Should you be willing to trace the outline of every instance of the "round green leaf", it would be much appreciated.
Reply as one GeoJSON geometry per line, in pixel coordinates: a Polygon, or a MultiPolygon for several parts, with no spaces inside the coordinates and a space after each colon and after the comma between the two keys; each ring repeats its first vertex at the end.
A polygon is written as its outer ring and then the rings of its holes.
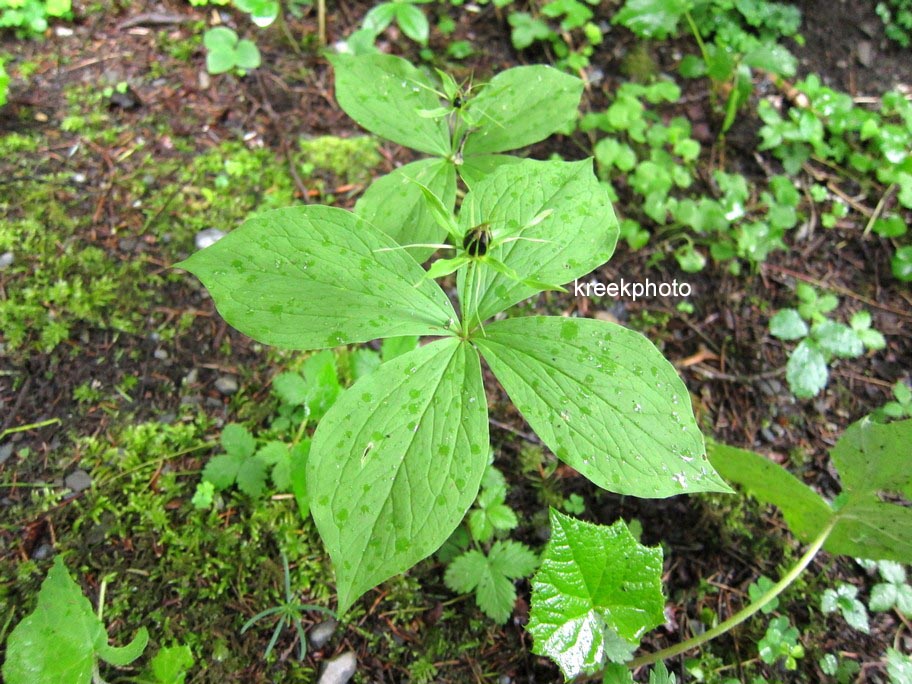
{"type": "Polygon", "coordinates": [[[251,40],[243,39],[238,42],[235,52],[235,57],[236,65],[241,68],[247,70],[251,70],[259,67],[261,63],[261,55],[256,45],[251,40]]]}

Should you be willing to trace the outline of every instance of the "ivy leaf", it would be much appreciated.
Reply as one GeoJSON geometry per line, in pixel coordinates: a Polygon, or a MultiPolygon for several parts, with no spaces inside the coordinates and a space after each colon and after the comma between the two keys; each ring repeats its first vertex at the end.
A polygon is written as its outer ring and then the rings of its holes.
{"type": "Polygon", "coordinates": [[[757,453],[709,442],[709,453],[712,463],[724,477],[741,485],[759,499],[779,507],[793,533],[804,542],[811,542],[831,522],[835,525],[822,548],[833,554],[910,563],[912,559],[912,511],[907,505],[912,496],[912,476],[906,456],[912,439],[912,420],[881,424],[866,418],[850,425],[831,451],[831,457],[842,481],[843,491],[831,505],[783,468],[757,453]]]}
{"type": "Polygon", "coordinates": [[[418,115],[418,111],[434,109],[440,105],[440,100],[426,76],[406,60],[392,55],[373,54],[360,56],[336,55],[330,59],[335,71],[335,96],[342,109],[360,125],[375,134],[404,146],[437,156],[447,156],[450,152],[450,136],[445,119],[424,118],[418,115]]]}
{"type": "Polygon", "coordinates": [[[688,391],[673,367],[643,335],[604,321],[540,316],[500,320],[486,326],[484,336],[474,339],[492,371],[531,427],[556,456],[602,488],[635,496],[662,497],[694,491],[730,491],[706,460],[703,439],[692,413],[688,391]]]}
{"type": "MultiPolygon", "coordinates": [[[[463,202],[459,218],[462,234],[482,222],[490,222],[495,230],[513,236],[523,227],[522,238],[488,250],[488,254],[514,271],[541,282],[562,284],[587,274],[611,258],[618,236],[618,224],[604,189],[593,173],[591,160],[576,162],[547,162],[524,160],[518,163],[499,167],[494,173],[474,185],[463,202]]],[[[477,318],[482,321],[545,288],[517,281],[496,270],[481,266],[470,284],[466,282],[466,270],[461,271],[457,279],[460,302],[465,303],[468,295],[477,305],[477,318]]]]}
{"type": "Polygon", "coordinates": [[[516,67],[498,74],[467,105],[468,111],[480,121],[478,130],[471,133],[465,143],[464,153],[466,157],[521,148],[543,140],[569,123],[575,121],[583,88],[582,80],[549,66],[535,65],[516,67]]]}
{"type": "Polygon", "coordinates": [[[556,662],[568,680],[597,670],[606,663],[608,643],[621,639],[635,646],[646,631],[664,622],[664,600],[661,587],[662,553],[660,547],[648,548],[637,543],[622,520],[608,527],[589,524],[563,515],[552,508],[550,512],[552,534],[533,582],[532,604],[528,629],[534,640],[533,653],[547,656],[556,662]]]}
{"type": "Polygon", "coordinates": [[[790,388],[797,397],[805,399],[816,396],[827,384],[828,374],[826,359],[818,346],[811,340],[806,339],[801,341],[789,357],[786,367],[786,378],[790,388]]]}
{"type": "Polygon", "coordinates": [[[288,349],[321,349],[388,336],[411,335],[451,335],[446,326],[457,318],[452,306],[440,287],[424,278],[425,271],[388,236],[348,211],[324,206],[301,206],[264,212],[247,220],[241,227],[177,265],[197,275],[210,292],[220,313],[230,325],[260,342],[288,349]]]}
{"type": "Polygon", "coordinates": [[[347,390],[321,420],[315,433],[307,464],[306,487],[314,520],[333,561],[336,574],[340,614],[344,613],[360,595],[384,580],[406,570],[438,549],[456,528],[475,499],[488,457],[487,410],[478,354],[467,343],[451,338],[427,344],[384,364],[347,390]]]}
{"type": "Polygon", "coordinates": [[[516,597],[516,592],[512,581],[528,575],[534,571],[538,561],[535,553],[519,542],[509,541],[499,541],[494,543],[488,555],[476,550],[471,550],[456,558],[449,566],[445,575],[445,582],[451,590],[461,593],[476,592],[476,604],[490,618],[501,624],[506,622],[512,612],[516,597]]]}
{"type": "MultiPolygon", "coordinates": [[[[355,205],[355,213],[374,225],[401,245],[416,244],[437,244],[446,236],[446,231],[439,226],[427,205],[420,184],[424,186],[440,199],[450,214],[454,210],[457,184],[455,168],[453,164],[442,158],[419,160],[401,167],[373,182],[355,205]]],[[[434,252],[434,248],[411,248],[407,250],[418,263],[424,262],[434,252]]]]}
{"type": "Polygon", "coordinates": [[[89,684],[92,678],[96,655],[115,665],[126,665],[140,656],[149,639],[146,628],[141,628],[132,642],[123,648],[110,647],[105,628],[92,609],[91,605],[67,571],[63,558],[58,555],[39,591],[36,609],[18,624],[6,642],[6,657],[2,672],[6,684],[58,684],[62,682],[77,684],[89,684]]]}
{"type": "Polygon", "coordinates": [[[770,332],[773,336],[783,340],[795,340],[807,336],[809,330],[807,325],[800,315],[797,310],[789,308],[778,311],[770,320],[769,326],[770,332]]]}

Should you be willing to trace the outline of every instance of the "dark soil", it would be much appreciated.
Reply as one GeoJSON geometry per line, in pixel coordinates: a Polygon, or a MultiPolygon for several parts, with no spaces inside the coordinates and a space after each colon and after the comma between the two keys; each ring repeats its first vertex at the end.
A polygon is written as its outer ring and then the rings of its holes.
{"type": "MultiPolygon", "coordinates": [[[[656,265],[647,253],[622,248],[602,271],[604,279],[687,281],[694,287],[694,314],[679,315],[673,301],[601,302],[555,297],[542,298],[538,305],[550,311],[634,321],[656,340],[687,382],[701,426],[717,439],[767,452],[831,497],[839,488],[825,453],[848,424],[886,402],[891,384],[912,369],[912,296],[889,276],[889,252],[886,244],[837,230],[806,235],[786,252],[775,252],[756,274],[734,277],[718,266],[695,276],[677,271],[671,258],[656,265]],[[868,307],[890,346],[872,357],[838,363],[827,390],[814,401],[798,402],[786,390],[783,346],[768,336],[769,311],[793,303],[792,285],[803,280],[838,293],[843,314],[868,307]],[[666,324],[644,323],[646,316],[669,316],[666,324]]],[[[112,259],[144,258],[150,272],[160,273],[193,248],[186,236],[178,247],[157,241],[132,206],[123,180],[143,171],[139,161],[113,162],[129,143],[126,139],[95,151],[94,164],[77,167],[65,154],[74,139],[59,129],[67,110],[63,91],[74,84],[140,83],[125,107],[112,102],[112,110],[153,146],[155,163],[177,165],[217,143],[251,131],[281,158],[300,136],[355,134],[359,128],[334,104],[331,68],[311,50],[297,56],[277,29],[260,42],[265,66],[249,78],[206,77],[200,51],[187,63],[161,53],[159,31],[176,43],[193,33],[188,23],[151,24],[146,13],[164,13],[194,23],[209,13],[175,1],[160,4],[142,2],[91,13],[83,6],[73,37],[52,36],[31,44],[2,37],[0,50],[39,64],[27,85],[14,82],[9,105],[0,111],[0,132],[41,131],[48,143],[34,161],[34,174],[78,170],[91,179],[81,200],[95,227],[82,238],[107,249],[112,259]],[[174,135],[194,135],[194,150],[177,150],[148,120],[165,120],[174,135]],[[128,234],[143,247],[124,251],[118,236],[128,234]],[[151,64],[165,60],[164,75],[150,79],[151,64]]],[[[0,465],[3,483],[54,482],[79,459],[67,452],[71,432],[102,435],[126,413],[136,420],[174,416],[188,391],[211,416],[228,419],[228,401],[212,387],[217,376],[230,372],[252,387],[265,387],[271,373],[250,341],[226,327],[194,280],[174,277],[157,294],[145,329],[132,333],[83,328],[52,352],[0,356],[0,430],[56,418],[59,424],[10,436],[15,451],[32,450],[28,463],[13,458],[0,465]],[[127,373],[141,379],[128,404],[88,405],[73,401],[73,389],[91,380],[114,386],[127,373]],[[194,323],[168,346],[167,358],[155,357],[160,345],[154,331],[177,322],[188,311],[194,323]],[[198,369],[192,388],[183,384],[192,369],[198,369]]],[[[675,607],[666,629],[647,638],[647,648],[664,646],[682,637],[707,605],[724,618],[740,606],[749,583],[760,573],[776,577],[793,546],[775,513],[703,497],[648,501],[593,492],[572,470],[558,469],[563,488],[597,496],[587,518],[607,524],[620,517],[642,522],[644,543],[665,545],[667,594],[675,607]],[[770,530],[771,544],[731,531],[728,513],[755,530],[770,530]],[[721,590],[693,598],[705,581],[721,590]]],[[[812,0],[803,3],[805,47],[797,48],[803,74],[819,72],[826,83],[859,95],[876,95],[912,78],[909,53],[887,43],[870,0],[812,0]]],[[[484,672],[506,673],[517,682],[559,681],[556,668],[532,654],[523,628],[529,586],[522,586],[515,618],[502,630],[487,625],[482,648],[440,668],[439,682],[491,681],[484,672]]],[[[454,39],[467,38],[477,47],[478,55],[456,70],[481,76],[544,57],[540,54],[516,54],[510,45],[505,15],[488,6],[477,13],[448,9],[458,24],[454,39]]],[[[65,531],[58,523],[66,517],[51,510],[0,531],[3,563],[22,563],[65,531]]],[[[875,662],[882,655],[893,623],[882,615],[866,639],[834,622],[820,647],[875,662]]],[[[619,69],[633,38],[616,27],[593,61],[606,78],[589,92],[584,107],[601,107],[624,77],[619,69]]],[[[500,466],[507,472],[529,429],[496,391],[491,393],[492,418],[509,429],[491,428],[500,466]]],[[[424,572],[427,611],[395,636],[420,654],[426,628],[438,619],[442,602],[452,599],[436,566],[424,572]]],[[[366,639],[353,633],[337,648],[357,651],[362,681],[406,682],[407,669],[368,649],[366,639]]],[[[341,3],[328,19],[328,42],[347,36],[373,2],[341,3]]],[[[519,476],[508,475],[517,485],[510,503],[527,516],[519,537],[540,547],[531,518],[542,506],[519,476]]],[[[731,167],[761,172],[750,151],[754,133],[749,123],[728,152],[731,167]]],[[[360,628],[374,633],[392,629],[376,589],[363,602],[371,606],[360,628]]],[[[584,140],[556,140],[531,150],[538,159],[556,151],[571,159],[586,156],[584,140]]],[[[822,555],[813,570],[831,577],[857,577],[857,570],[822,555]]],[[[698,93],[684,112],[710,128],[716,118],[698,93]]],[[[264,664],[257,660],[236,681],[275,681],[264,664]]],[[[416,58],[414,46],[390,33],[382,48],[416,58]]],[[[782,681],[820,681],[814,661],[798,674],[776,672],[782,681]]],[[[292,36],[315,34],[315,16],[288,22],[292,36]]],[[[408,152],[388,144],[383,172],[410,159],[408,152]]],[[[28,489],[5,489],[0,508],[27,501],[28,489]]],[[[758,635],[749,632],[719,647],[737,652],[758,635]]],[[[320,201],[319,191],[299,181],[298,200],[320,201]]],[[[361,187],[335,194],[340,206],[351,207],[361,187]]],[[[156,221],[178,222],[181,207],[170,206],[156,221]]],[[[16,192],[14,184],[0,182],[0,194],[16,192]]],[[[431,45],[441,53],[446,43],[437,35],[431,45]]],[[[865,681],[879,681],[876,666],[865,681]]]]}

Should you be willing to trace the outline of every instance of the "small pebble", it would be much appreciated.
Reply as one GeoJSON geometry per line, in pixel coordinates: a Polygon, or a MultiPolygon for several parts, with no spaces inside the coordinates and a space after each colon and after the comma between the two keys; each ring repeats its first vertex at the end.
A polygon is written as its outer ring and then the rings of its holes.
{"type": "Polygon", "coordinates": [[[7,443],[0,446],[0,465],[7,461],[12,454],[13,450],[13,446],[12,443],[7,443]]]}
{"type": "Polygon", "coordinates": [[[155,359],[162,360],[167,360],[169,356],[167,351],[163,349],[159,348],[154,351],[153,355],[155,359]]]}
{"type": "Polygon", "coordinates": [[[346,684],[356,672],[357,664],[357,659],[353,651],[348,651],[327,662],[325,668],[318,681],[318,684],[346,684]]]}
{"type": "Polygon", "coordinates": [[[215,383],[215,388],[222,394],[228,396],[235,394],[238,390],[238,382],[234,376],[226,375],[218,377],[215,383]]]}
{"type": "Polygon", "coordinates": [[[4,269],[8,267],[13,263],[14,258],[12,252],[8,251],[0,255],[0,270],[4,269]]]}
{"type": "Polygon", "coordinates": [[[215,228],[210,228],[198,232],[195,237],[195,244],[198,250],[201,250],[214,244],[226,235],[225,231],[215,228]]]}
{"type": "Polygon", "coordinates": [[[53,553],[53,547],[50,545],[45,543],[38,546],[33,552],[31,556],[32,560],[44,560],[50,557],[53,553]]]}
{"type": "Polygon", "coordinates": [[[857,54],[857,58],[860,64],[866,67],[871,67],[875,60],[873,45],[869,40],[861,40],[856,44],[857,54]]]}
{"type": "Polygon", "coordinates": [[[334,620],[328,620],[315,625],[310,631],[309,636],[309,640],[312,646],[317,649],[322,648],[325,644],[329,642],[335,631],[338,623],[334,620]]]}
{"type": "Polygon", "coordinates": [[[87,472],[81,469],[78,469],[67,475],[64,481],[65,486],[72,490],[74,492],[80,492],[87,489],[91,486],[92,482],[91,478],[87,472]]]}

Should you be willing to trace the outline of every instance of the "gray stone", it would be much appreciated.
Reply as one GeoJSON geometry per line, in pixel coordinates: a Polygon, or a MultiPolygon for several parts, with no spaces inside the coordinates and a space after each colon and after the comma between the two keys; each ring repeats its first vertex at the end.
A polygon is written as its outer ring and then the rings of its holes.
{"type": "Polygon", "coordinates": [[[167,351],[161,348],[157,348],[153,353],[154,358],[158,360],[167,360],[169,356],[167,351]]]}
{"type": "Polygon", "coordinates": [[[8,267],[13,263],[14,259],[13,254],[10,250],[0,255],[0,270],[4,269],[8,267]]]}
{"type": "Polygon", "coordinates": [[[862,40],[857,43],[857,56],[859,63],[866,67],[871,67],[875,60],[873,45],[869,40],[862,40]]]}
{"type": "Polygon", "coordinates": [[[51,545],[44,543],[37,547],[33,552],[31,556],[32,560],[44,560],[50,557],[53,553],[53,548],[51,545]]]}
{"type": "Polygon", "coordinates": [[[238,390],[238,383],[236,377],[229,375],[218,376],[215,382],[215,388],[222,394],[227,396],[235,394],[238,390]]]}
{"type": "Polygon", "coordinates": [[[225,231],[215,228],[210,228],[198,232],[195,237],[195,246],[200,250],[212,245],[226,235],[225,231]]]}
{"type": "Polygon", "coordinates": [[[91,478],[87,472],[81,469],[78,469],[67,475],[64,481],[65,486],[72,490],[74,492],[80,492],[87,489],[91,486],[92,482],[91,478]]]}
{"type": "Polygon", "coordinates": [[[13,447],[12,443],[7,443],[0,446],[0,465],[6,462],[11,456],[13,451],[13,447]]]}
{"type": "Polygon", "coordinates": [[[317,649],[322,648],[325,644],[329,642],[335,631],[338,623],[334,620],[327,620],[316,625],[311,629],[308,637],[312,646],[317,649]]]}
{"type": "Polygon", "coordinates": [[[357,659],[353,651],[348,651],[326,662],[325,668],[318,681],[318,684],[346,684],[356,672],[357,664],[357,659]]]}

